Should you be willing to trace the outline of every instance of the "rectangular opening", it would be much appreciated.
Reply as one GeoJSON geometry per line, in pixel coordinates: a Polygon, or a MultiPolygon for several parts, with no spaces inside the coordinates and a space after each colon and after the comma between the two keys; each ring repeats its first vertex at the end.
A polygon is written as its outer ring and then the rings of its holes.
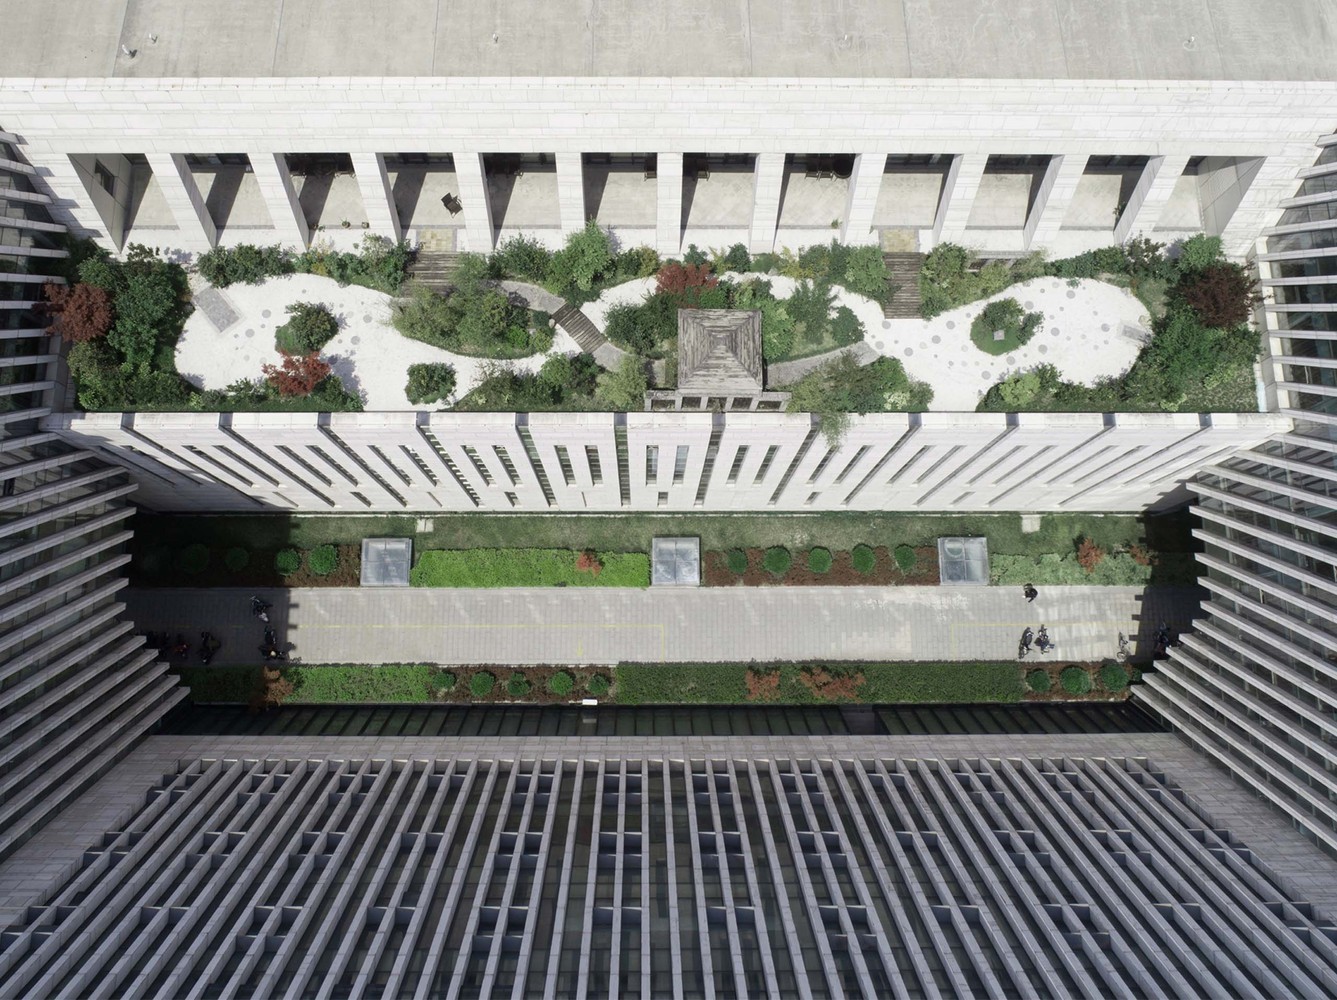
{"type": "Polygon", "coordinates": [[[683,484],[690,446],[682,445],[677,446],[673,476],[673,484],[683,484]]]}
{"type": "Polygon", "coordinates": [[[565,446],[557,445],[555,449],[558,460],[564,479],[565,485],[570,486],[575,484],[574,470],[570,458],[568,450],[565,446]]]}
{"type": "Polygon", "coordinates": [[[593,446],[585,446],[585,451],[592,483],[596,485],[602,484],[602,475],[600,462],[597,447],[593,446]]]}
{"type": "Polygon", "coordinates": [[[646,448],[646,485],[654,484],[657,481],[659,449],[658,445],[648,445],[646,448]]]}
{"type": "Polygon", "coordinates": [[[728,475],[727,482],[731,484],[736,482],[748,452],[748,446],[740,446],[737,450],[731,467],[728,475]]]}
{"type": "Polygon", "coordinates": [[[762,483],[770,468],[779,449],[778,445],[769,446],[755,477],[754,484],[758,484],[762,483]]]}

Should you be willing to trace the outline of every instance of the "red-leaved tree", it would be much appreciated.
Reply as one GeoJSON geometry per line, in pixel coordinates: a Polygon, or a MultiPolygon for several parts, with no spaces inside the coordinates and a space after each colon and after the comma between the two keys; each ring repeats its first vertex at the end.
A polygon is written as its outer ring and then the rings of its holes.
{"type": "Polygon", "coordinates": [[[269,383],[282,397],[301,397],[310,395],[319,384],[330,375],[331,369],[330,365],[320,360],[318,354],[314,352],[306,355],[284,355],[282,365],[276,366],[267,364],[262,366],[262,371],[269,383]]]}
{"type": "Polygon", "coordinates": [[[683,303],[693,305],[698,301],[701,291],[718,286],[718,278],[711,273],[710,264],[697,265],[689,264],[668,263],[661,268],[657,275],[657,292],[675,297],[683,303]]]}
{"type": "Polygon", "coordinates": [[[1256,282],[1241,265],[1229,262],[1217,262],[1182,280],[1177,290],[1182,299],[1193,309],[1202,323],[1210,327],[1230,328],[1247,322],[1255,306],[1262,301],[1256,282]]]}
{"type": "Polygon", "coordinates": [[[111,298],[106,290],[97,286],[81,283],[69,286],[46,282],[42,290],[48,302],[41,308],[51,318],[47,333],[58,335],[68,342],[85,342],[106,335],[112,325],[114,316],[111,298]]]}
{"type": "Polygon", "coordinates": [[[601,572],[603,568],[603,564],[596,553],[592,550],[584,550],[578,555],[576,563],[576,570],[583,572],[589,572],[593,576],[597,577],[601,572]]]}

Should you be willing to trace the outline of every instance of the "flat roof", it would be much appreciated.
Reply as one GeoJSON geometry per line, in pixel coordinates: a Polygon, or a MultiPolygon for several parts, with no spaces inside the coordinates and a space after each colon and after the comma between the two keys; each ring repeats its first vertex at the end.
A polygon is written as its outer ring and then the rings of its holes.
{"type": "Polygon", "coordinates": [[[1337,0],[741,0],[287,0],[62,0],[58,3],[0,0],[4,55],[0,73],[12,78],[387,77],[707,77],[861,79],[987,79],[1263,81],[1332,81],[1337,50],[1337,0]]]}

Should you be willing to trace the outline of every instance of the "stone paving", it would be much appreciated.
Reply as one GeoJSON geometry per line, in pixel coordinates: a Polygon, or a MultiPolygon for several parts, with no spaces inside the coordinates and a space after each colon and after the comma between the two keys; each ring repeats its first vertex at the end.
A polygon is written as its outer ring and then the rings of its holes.
{"type": "MultiPolygon", "coordinates": [[[[1057,648],[1045,657],[1033,650],[1030,659],[1094,660],[1115,655],[1118,632],[1141,638],[1141,653],[1147,653],[1161,619],[1180,630],[1195,612],[1200,593],[1194,588],[1048,587],[1028,606],[1019,587],[740,587],[691,589],[396,589],[321,588],[263,591],[274,624],[294,660],[310,663],[591,663],[837,659],[926,661],[1012,658],[1023,628],[1046,625],[1057,648]]],[[[183,634],[192,641],[206,628],[224,643],[215,663],[257,661],[263,626],[249,614],[248,591],[229,589],[144,589],[128,591],[129,614],[142,629],[183,634]]]]}

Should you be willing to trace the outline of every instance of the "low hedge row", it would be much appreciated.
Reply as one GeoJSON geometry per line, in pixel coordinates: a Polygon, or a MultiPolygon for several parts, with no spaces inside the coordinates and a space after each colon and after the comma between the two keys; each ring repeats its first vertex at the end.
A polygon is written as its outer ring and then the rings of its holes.
{"type": "MultiPolygon", "coordinates": [[[[282,677],[293,684],[293,693],[284,700],[288,703],[333,704],[369,703],[418,703],[431,701],[439,668],[428,665],[327,665],[312,667],[289,665],[281,668],[282,677]]],[[[182,681],[190,688],[193,701],[200,702],[246,703],[252,698],[258,682],[260,666],[182,666],[181,671],[182,681]]]]}
{"type": "Polygon", "coordinates": [[[871,703],[1009,703],[1021,700],[1023,693],[1022,675],[1017,663],[909,662],[905,663],[763,664],[726,663],[668,664],[619,664],[616,669],[617,703],[626,705],[667,704],[739,704],[759,701],[776,704],[871,703]]]}
{"type": "Polygon", "coordinates": [[[650,559],[643,553],[601,553],[595,564],[600,568],[580,569],[577,564],[583,553],[572,550],[550,549],[463,549],[459,550],[430,550],[422,552],[410,574],[411,585],[421,587],[455,587],[468,588],[569,586],[586,587],[647,587],[650,582],[650,559]]]}

